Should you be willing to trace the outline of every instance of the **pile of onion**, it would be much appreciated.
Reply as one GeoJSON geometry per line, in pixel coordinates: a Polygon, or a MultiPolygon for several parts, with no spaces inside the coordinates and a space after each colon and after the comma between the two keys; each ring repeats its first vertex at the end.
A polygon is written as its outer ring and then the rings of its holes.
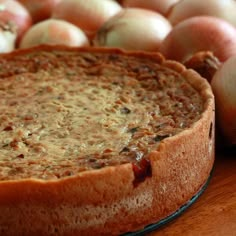
{"type": "Polygon", "coordinates": [[[165,17],[158,13],[150,10],[141,9],[137,8],[125,8],[117,14],[105,22],[102,26],[98,31],[93,41],[94,46],[117,47],[128,50],[137,50],[154,51],[158,51],[163,40],[167,35],[171,31],[172,27],[168,20],[165,17]]]}
{"type": "Polygon", "coordinates": [[[223,63],[219,70],[214,74],[211,84],[215,96],[216,102],[216,112],[217,122],[224,136],[227,140],[227,144],[236,145],[236,69],[235,71],[236,65],[236,56],[233,56],[223,63]]]}

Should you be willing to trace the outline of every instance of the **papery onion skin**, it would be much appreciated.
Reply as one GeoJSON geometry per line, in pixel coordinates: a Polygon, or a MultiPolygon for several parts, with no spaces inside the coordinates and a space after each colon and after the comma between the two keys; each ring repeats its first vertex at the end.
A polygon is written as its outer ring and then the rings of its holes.
{"type": "Polygon", "coordinates": [[[0,16],[1,28],[5,28],[9,27],[12,32],[17,34],[17,38],[16,43],[20,40],[23,35],[32,25],[32,19],[30,14],[26,8],[20,3],[16,1],[10,0],[0,0],[0,16]]]}
{"type": "Polygon", "coordinates": [[[34,24],[35,23],[50,18],[53,10],[54,8],[61,0],[33,0],[35,1],[29,0],[18,0],[18,2],[19,2],[27,8],[30,13],[34,24]]]}
{"type": "Polygon", "coordinates": [[[174,26],[172,30],[163,41],[160,50],[168,59],[173,59],[182,62],[184,62],[190,58],[194,53],[201,51],[212,51],[215,56],[222,62],[226,60],[230,57],[236,54],[236,28],[229,23],[221,19],[215,17],[205,16],[197,16],[185,20],[174,26]]]}
{"type": "Polygon", "coordinates": [[[158,51],[160,47],[162,41],[171,30],[172,26],[165,17],[160,14],[153,11],[143,9],[133,8],[125,8],[119,13],[114,16],[107,21],[105,23],[99,30],[96,35],[93,41],[94,46],[116,47],[121,48],[127,50],[137,50],[154,51],[158,51]]]}
{"type": "Polygon", "coordinates": [[[185,60],[184,65],[188,68],[194,69],[196,71],[204,78],[207,79],[208,82],[212,82],[211,81],[214,75],[221,65],[221,62],[217,59],[219,58],[215,57],[213,53],[209,51],[201,51],[196,53],[186,61],[185,60]]]}
{"type": "Polygon", "coordinates": [[[173,5],[180,1],[181,0],[123,0],[122,2],[122,6],[124,7],[141,8],[155,11],[165,16],[166,16],[169,11],[173,5]]]}
{"type": "Polygon", "coordinates": [[[235,71],[236,65],[236,56],[232,56],[232,57],[222,64],[221,68],[216,72],[212,79],[211,84],[215,96],[216,104],[216,120],[222,133],[226,139],[226,144],[231,145],[236,145],[236,69],[235,71]]]}
{"type": "Polygon", "coordinates": [[[93,38],[93,37],[96,32],[101,26],[102,24],[121,10],[122,8],[118,2],[109,0],[88,0],[90,1],[82,0],[68,0],[62,1],[56,5],[52,13],[52,18],[61,19],[65,20],[73,24],[74,24],[80,28],[86,33],[89,38],[93,38]]]}
{"type": "Polygon", "coordinates": [[[204,0],[206,1],[200,0],[181,0],[171,9],[168,15],[168,18],[172,25],[175,25],[180,22],[188,18],[201,15],[212,16],[217,17],[223,19],[236,26],[236,1],[234,0],[204,0]]]}
{"type": "Polygon", "coordinates": [[[42,44],[64,45],[77,47],[88,46],[89,46],[89,42],[87,37],[82,30],[81,30],[76,26],[68,22],[62,20],[54,19],[49,19],[42,21],[32,26],[26,33],[23,37],[20,43],[20,48],[26,48],[31,47],[42,44]]]}

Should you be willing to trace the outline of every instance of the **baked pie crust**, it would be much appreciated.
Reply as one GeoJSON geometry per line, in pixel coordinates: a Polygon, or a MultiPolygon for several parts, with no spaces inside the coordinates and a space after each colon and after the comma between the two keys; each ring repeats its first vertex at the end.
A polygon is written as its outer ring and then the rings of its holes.
{"type": "Polygon", "coordinates": [[[92,48],[69,48],[62,46],[40,46],[30,49],[20,50],[0,56],[0,123],[1,127],[0,138],[0,235],[30,235],[116,235],[141,229],[147,225],[154,223],[172,214],[187,202],[199,191],[209,176],[214,162],[214,99],[209,83],[197,73],[174,61],[166,60],[160,53],[126,52],[116,49],[92,48]]]}

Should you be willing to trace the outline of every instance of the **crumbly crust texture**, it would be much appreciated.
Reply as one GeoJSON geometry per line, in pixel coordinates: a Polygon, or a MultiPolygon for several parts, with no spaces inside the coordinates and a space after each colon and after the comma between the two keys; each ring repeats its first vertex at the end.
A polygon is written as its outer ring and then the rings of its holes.
{"type": "Polygon", "coordinates": [[[201,187],[208,177],[214,163],[214,98],[210,87],[206,80],[192,70],[188,70],[177,62],[165,60],[161,55],[141,52],[124,52],[117,49],[89,48],[74,48],[46,46],[41,46],[31,49],[21,50],[0,56],[0,77],[1,127],[0,140],[1,144],[0,157],[0,235],[14,235],[16,231],[21,235],[116,235],[140,229],[173,213],[190,199],[201,187]]]}

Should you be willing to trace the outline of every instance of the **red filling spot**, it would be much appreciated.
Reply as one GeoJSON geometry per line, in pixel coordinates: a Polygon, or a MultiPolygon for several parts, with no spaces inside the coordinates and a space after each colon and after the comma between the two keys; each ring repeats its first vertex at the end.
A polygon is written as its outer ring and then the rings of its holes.
{"type": "Polygon", "coordinates": [[[139,162],[133,163],[133,169],[135,177],[134,181],[133,182],[134,186],[136,187],[139,183],[143,182],[146,178],[146,177],[150,177],[152,176],[152,172],[150,162],[146,158],[142,158],[139,162]]]}
{"type": "Polygon", "coordinates": [[[24,158],[24,154],[20,154],[16,157],[19,158],[24,158]]]}
{"type": "Polygon", "coordinates": [[[6,126],[3,130],[4,131],[12,131],[13,129],[13,127],[9,125],[10,126],[6,126]]]}

